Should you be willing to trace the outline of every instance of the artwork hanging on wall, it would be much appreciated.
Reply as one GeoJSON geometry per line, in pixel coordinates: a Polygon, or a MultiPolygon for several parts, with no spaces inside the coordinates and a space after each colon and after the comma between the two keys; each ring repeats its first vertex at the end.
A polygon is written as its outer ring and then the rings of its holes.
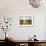
{"type": "Polygon", "coordinates": [[[34,8],[45,7],[45,0],[29,0],[29,4],[34,8]]]}
{"type": "Polygon", "coordinates": [[[22,26],[33,26],[33,16],[19,16],[19,25],[22,26]]]}
{"type": "Polygon", "coordinates": [[[0,28],[1,32],[0,36],[1,34],[0,38],[3,39],[6,39],[7,37],[7,32],[10,31],[12,23],[12,17],[7,17],[3,16],[5,17],[1,16],[0,17],[0,28]],[[2,32],[3,30],[3,34],[2,32]],[[1,37],[2,37],[3,38],[1,38],[1,37]]]}

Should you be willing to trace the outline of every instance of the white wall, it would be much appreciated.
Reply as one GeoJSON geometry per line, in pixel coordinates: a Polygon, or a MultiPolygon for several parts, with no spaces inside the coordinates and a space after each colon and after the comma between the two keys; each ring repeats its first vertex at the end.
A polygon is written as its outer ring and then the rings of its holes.
{"type": "MultiPolygon", "coordinates": [[[[19,15],[11,17],[13,18],[12,22],[12,26],[10,27],[10,31],[8,31],[8,34],[11,34],[8,36],[13,37],[17,39],[15,40],[28,40],[30,38],[28,37],[33,37],[34,34],[37,35],[37,39],[42,40],[44,40],[44,25],[45,23],[44,18],[46,17],[42,16],[34,16],[33,24],[32,28],[31,26],[25,27],[21,27],[18,22],[19,18],[19,15]],[[11,35],[12,35],[13,36],[11,36],[11,35]]],[[[2,35],[1,38],[0,39],[2,39],[2,35]]],[[[3,18],[3,17],[2,16],[2,18],[3,18]]],[[[0,30],[1,30],[1,29],[0,28],[0,30]]],[[[1,32],[0,31],[0,33],[1,33],[1,32]]]]}
{"type": "MultiPolygon", "coordinates": [[[[44,22],[45,22],[44,19],[45,19],[44,15],[46,15],[46,8],[32,8],[29,4],[28,0],[0,0],[0,16],[4,16],[8,17],[6,16],[13,17],[13,21],[12,25],[11,29],[12,28],[10,31],[10,33],[18,39],[20,40],[20,39],[24,40],[22,39],[29,39],[27,38],[31,35],[32,37],[35,31],[36,34],[38,39],[43,40],[41,39],[45,39],[44,36],[44,29],[45,31],[44,26],[45,25],[44,22]],[[28,15],[34,16],[34,26],[32,27],[20,27],[18,24],[17,26],[17,21],[15,20],[18,20],[18,17],[16,17],[21,15],[23,16],[28,15]],[[30,34],[29,35],[29,33],[30,33],[30,34]]],[[[1,36],[1,38],[2,38],[2,37],[1,36]]]]}
{"type": "Polygon", "coordinates": [[[44,39],[46,39],[46,17],[45,15],[45,19],[44,30],[44,39]]]}
{"type": "Polygon", "coordinates": [[[34,25],[31,27],[22,27],[18,25],[18,17],[16,15],[13,21],[12,28],[10,32],[13,33],[11,34],[17,38],[17,39],[22,40],[26,40],[30,37],[32,37],[35,33],[37,35],[37,39],[42,40],[44,40],[44,16],[34,16],[34,21],[33,19],[34,23],[33,21],[34,25]]]}
{"type": "Polygon", "coordinates": [[[30,14],[35,16],[36,15],[41,15],[39,14],[44,15],[46,14],[46,8],[33,8],[29,5],[29,1],[27,0],[0,0],[0,16],[13,16],[23,14],[30,14]]]}

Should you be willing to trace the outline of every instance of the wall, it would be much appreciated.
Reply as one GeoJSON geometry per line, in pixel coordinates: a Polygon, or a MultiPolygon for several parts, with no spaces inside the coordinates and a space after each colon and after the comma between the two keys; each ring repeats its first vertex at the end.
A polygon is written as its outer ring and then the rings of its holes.
{"type": "Polygon", "coordinates": [[[44,16],[34,16],[34,21],[33,19],[34,23],[33,21],[34,25],[31,27],[22,27],[18,25],[18,17],[16,16],[13,21],[12,26],[12,28],[10,32],[11,32],[14,37],[16,37],[16,39],[22,40],[26,40],[30,38],[28,37],[32,37],[35,33],[37,35],[37,39],[42,40],[44,40],[44,16]]]}
{"type": "Polygon", "coordinates": [[[46,8],[35,8],[31,7],[28,0],[0,0],[0,15],[3,16],[13,16],[22,14],[26,15],[24,14],[29,14],[34,16],[37,15],[45,15],[46,13],[46,8]]]}
{"type": "MultiPolygon", "coordinates": [[[[44,30],[46,29],[44,27],[45,23],[44,25],[45,20],[44,22],[45,18],[44,15],[46,15],[46,8],[33,8],[29,5],[29,1],[27,0],[0,0],[0,16],[7,16],[5,17],[9,16],[7,17],[13,17],[13,22],[11,28],[9,32],[10,33],[14,36],[12,37],[16,37],[15,38],[20,40],[21,38],[21,40],[28,39],[28,37],[32,36],[31,37],[35,34],[33,33],[36,33],[38,39],[43,40],[41,39],[45,39],[44,36],[44,32],[45,34],[44,30]],[[34,16],[34,26],[30,27],[21,27],[17,24],[18,16],[20,16],[20,15],[24,16],[27,15],[25,16],[29,15],[34,16]],[[30,33],[30,34],[29,35],[29,33],[30,33]]],[[[2,39],[2,35],[0,38],[1,39],[2,39]]],[[[1,34],[1,33],[0,32],[0,34],[1,34]]]]}
{"type": "Polygon", "coordinates": [[[44,30],[44,39],[46,39],[46,17],[45,15],[45,19],[44,30]]]}
{"type": "MultiPolygon", "coordinates": [[[[8,36],[15,38],[14,39],[16,38],[16,40],[28,40],[29,38],[30,36],[30,38],[33,37],[34,33],[37,37],[37,39],[42,40],[44,39],[44,22],[45,24],[44,20],[44,16],[34,16],[33,25],[34,26],[22,27],[18,24],[19,17],[18,16],[20,15],[12,17],[13,18],[12,22],[12,26],[10,27],[10,31],[6,32],[11,35],[8,36]]],[[[2,40],[2,35],[1,38],[2,40]]],[[[0,28],[0,30],[1,30],[1,29],[0,28]]],[[[3,32],[3,31],[2,30],[2,32],[3,32]]]]}

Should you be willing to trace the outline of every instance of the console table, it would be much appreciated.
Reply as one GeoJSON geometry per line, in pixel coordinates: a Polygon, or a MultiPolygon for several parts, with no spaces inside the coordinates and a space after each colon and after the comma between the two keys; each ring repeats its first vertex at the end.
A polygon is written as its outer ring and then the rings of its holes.
{"type": "Polygon", "coordinates": [[[8,44],[11,44],[15,46],[46,46],[46,40],[43,40],[35,41],[23,40],[17,40],[9,41],[11,40],[6,40],[8,44]]]}
{"type": "Polygon", "coordinates": [[[0,40],[0,46],[5,46],[6,44],[5,45],[5,40],[0,40]]]}

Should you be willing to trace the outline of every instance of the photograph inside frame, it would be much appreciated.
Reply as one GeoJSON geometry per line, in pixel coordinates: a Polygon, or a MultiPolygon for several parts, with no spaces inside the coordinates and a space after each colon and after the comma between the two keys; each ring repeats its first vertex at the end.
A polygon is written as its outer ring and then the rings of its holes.
{"type": "Polygon", "coordinates": [[[22,26],[32,26],[33,24],[33,16],[20,16],[19,20],[19,24],[22,26]]]}

